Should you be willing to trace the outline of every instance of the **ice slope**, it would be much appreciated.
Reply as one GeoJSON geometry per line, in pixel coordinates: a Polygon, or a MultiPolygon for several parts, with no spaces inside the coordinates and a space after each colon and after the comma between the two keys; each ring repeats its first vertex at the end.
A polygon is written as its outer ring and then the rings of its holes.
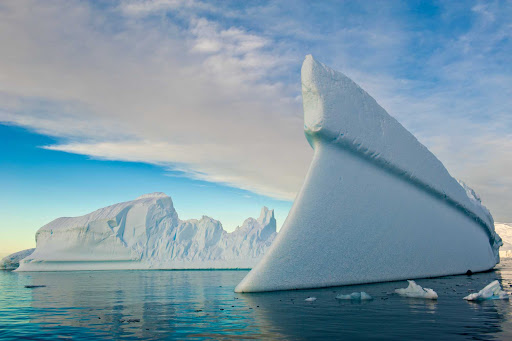
{"type": "Polygon", "coordinates": [[[18,268],[19,264],[20,261],[24,258],[32,254],[35,249],[31,248],[32,249],[28,249],[17,252],[7,256],[0,260],[0,269],[9,270],[13,270],[17,268],[18,268]]]}
{"type": "Polygon", "coordinates": [[[512,224],[499,223],[495,223],[495,229],[497,234],[501,237],[503,241],[503,245],[500,249],[500,257],[512,257],[512,224]]]}
{"type": "Polygon", "coordinates": [[[236,288],[237,292],[265,291],[310,288],[459,274],[490,269],[499,261],[498,251],[501,241],[494,230],[492,217],[470,189],[464,188],[451,176],[438,159],[369,95],[350,79],[307,56],[302,67],[302,85],[305,135],[314,150],[313,160],[303,185],[275,242],[262,260],[242,281],[236,288]]]}
{"type": "Polygon", "coordinates": [[[219,221],[204,216],[199,220],[180,220],[174,208],[172,199],[163,193],[152,193],[140,197],[134,200],[109,206],[80,217],[66,218],[59,218],[40,228],[36,234],[37,247],[35,251],[21,262],[18,271],[129,269],[226,268],[251,268],[261,257],[276,236],[276,223],[273,211],[264,207],[258,219],[249,218],[232,233],[227,233],[219,221]]]}

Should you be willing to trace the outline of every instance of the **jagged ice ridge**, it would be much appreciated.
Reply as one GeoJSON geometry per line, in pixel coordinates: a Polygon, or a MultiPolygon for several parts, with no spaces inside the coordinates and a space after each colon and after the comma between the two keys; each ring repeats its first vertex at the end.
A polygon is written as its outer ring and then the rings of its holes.
{"type": "Polygon", "coordinates": [[[259,219],[249,218],[232,233],[226,232],[219,221],[206,216],[200,219],[180,220],[174,208],[172,199],[163,193],[153,193],[141,196],[137,199],[105,207],[83,216],[70,218],[66,217],[56,219],[38,230],[36,234],[37,247],[31,255],[22,260],[18,271],[79,270],[134,269],[172,269],[251,268],[257,263],[276,236],[276,222],[273,210],[263,207],[259,219]]]}

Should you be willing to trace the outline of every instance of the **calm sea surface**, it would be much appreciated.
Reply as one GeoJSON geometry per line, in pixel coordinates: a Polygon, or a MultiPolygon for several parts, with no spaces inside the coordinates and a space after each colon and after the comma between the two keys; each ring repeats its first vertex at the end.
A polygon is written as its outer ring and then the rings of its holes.
{"type": "Polygon", "coordinates": [[[74,272],[19,273],[0,271],[0,340],[28,339],[53,340],[58,338],[89,339],[272,339],[430,339],[449,340],[482,339],[512,340],[512,320],[510,301],[465,302],[462,298],[474,290],[479,290],[495,279],[500,280],[505,290],[510,293],[512,288],[512,261],[504,259],[495,271],[469,276],[456,276],[416,281],[422,286],[432,288],[439,294],[438,302],[403,298],[393,293],[394,289],[407,286],[406,281],[323,289],[253,294],[234,294],[234,287],[246,275],[247,271],[98,271],[74,272]],[[336,294],[364,291],[374,297],[374,301],[364,302],[339,301],[335,299],[336,294]],[[309,296],[318,297],[314,302],[303,301],[309,296]],[[26,288],[25,285],[46,285],[38,288],[26,288]]]}

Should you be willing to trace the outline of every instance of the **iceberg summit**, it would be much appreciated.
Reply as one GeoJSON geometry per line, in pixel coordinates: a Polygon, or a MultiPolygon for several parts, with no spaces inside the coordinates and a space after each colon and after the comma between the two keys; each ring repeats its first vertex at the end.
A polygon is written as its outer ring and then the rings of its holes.
{"type": "Polygon", "coordinates": [[[388,114],[372,97],[346,76],[316,61],[309,54],[305,59],[301,72],[305,136],[314,150],[314,157],[304,183],[278,236],[262,259],[236,287],[235,292],[254,292],[313,288],[452,275],[483,271],[493,268],[499,260],[500,237],[495,233],[493,218],[473,191],[453,178],[438,159],[395,119],[388,114]]]}
{"type": "Polygon", "coordinates": [[[219,221],[204,216],[199,220],[180,220],[174,208],[172,199],[163,193],[153,193],[141,196],[134,200],[105,207],[83,216],[68,218],[59,218],[40,228],[36,234],[36,249],[20,261],[20,266],[16,271],[104,270],[115,269],[199,269],[252,268],[261,258],[276,236],[276,222],[273,211],[263,207],[259,219],[247,218],[243,224],[231,233],[226,232],[219,221]]]}

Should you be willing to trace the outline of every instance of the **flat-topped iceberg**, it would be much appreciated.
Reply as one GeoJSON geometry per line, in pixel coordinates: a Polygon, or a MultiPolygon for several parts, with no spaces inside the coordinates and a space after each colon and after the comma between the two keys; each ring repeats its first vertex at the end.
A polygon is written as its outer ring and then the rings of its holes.
{"type": "Polygon", "coordinates": [[[201,219],[180,220],[170,197],[162,193],[146,194],[134,200],[109,206],[80,217],[66,218],[59,218],[40,228],[36,234],[37,247],[31,255],[22,260],[18,271],[79,270],[129,269],[244,268],[252,268],[264,254],[276,236],[276,222],[273,211],[264,207],[258,219],[249,218],[233,232],[229,233],[224,230],[220,222],[204,215],[201,219]]]}
{"type": "Polygon", "coordinates": [[[472,190],[459,184],[436,157],[367,93],[342,73],[337,72],[307,56],[302,67],[302,88],[305,135],[314,150],[313,160],[303,185],[277,238],[262,260],[242,281],[236,288],[236,292],[249,292],[312,288],[451,275],[489,270],[498,262],[501,240],[494,230],[493,218],[472,190]]]}

